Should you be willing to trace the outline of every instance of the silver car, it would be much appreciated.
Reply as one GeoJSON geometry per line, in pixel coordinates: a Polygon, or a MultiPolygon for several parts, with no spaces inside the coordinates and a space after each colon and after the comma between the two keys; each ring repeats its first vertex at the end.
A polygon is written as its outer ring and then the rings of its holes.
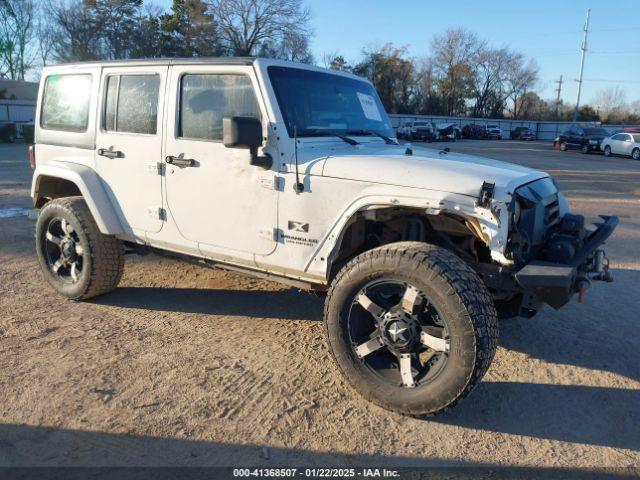
{"type": "Polygon", "coordinates": [[[631,133],[621,132],[606,138],[602,141],[601,148],[604,152],[605,157],[614,154],[626,156],[630,156],[635,160],[640,160],[640,133],[631,133]]]}

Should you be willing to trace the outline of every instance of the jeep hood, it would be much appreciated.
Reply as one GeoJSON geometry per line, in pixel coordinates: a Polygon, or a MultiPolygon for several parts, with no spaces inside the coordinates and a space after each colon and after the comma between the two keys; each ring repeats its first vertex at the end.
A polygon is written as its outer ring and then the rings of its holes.
{"type": "Polygon", "coordinates": [[[425,189],[478,197],[483,182],[495,183],[495,200],[507,201],[516,187],[548,176],[547,173],[516,165],[491,159],[451,152],[442,154],[436,149],[414,148],[413,156],[405,155],[405,146],[386,146],[361,144],[355,147],[339,148],[326,157],[321,171],[323,176],[359,181],[425,189]]]}

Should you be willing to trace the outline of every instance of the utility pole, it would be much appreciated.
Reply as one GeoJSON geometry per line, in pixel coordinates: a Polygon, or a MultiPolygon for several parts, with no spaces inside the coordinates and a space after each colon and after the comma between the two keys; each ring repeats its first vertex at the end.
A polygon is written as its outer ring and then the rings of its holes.
{"type": "Polygon", "coordinates": [[[574,123],[577,119],[580,101],[583,78],[584,65],[586,52],[587,48],[587,41],[589,25],[590,15],[590,9],[588,9],[586,19],[584,26],[584,35],[582,44],[581,49],[581,56],[580,73],[578,81],[578,90],[577,95],[576,104],[573,116],[574,123]]]}
{"type": "Polygon", "coordinates": [[[559,116],[559,109],[561,102],[561,93],[563,81],[563,76],[561,75],[559,80],[554,82],[558,84],[557,90],[556,88],[557,95],[555,109],[555,116],[557,120],[559,116]]]}

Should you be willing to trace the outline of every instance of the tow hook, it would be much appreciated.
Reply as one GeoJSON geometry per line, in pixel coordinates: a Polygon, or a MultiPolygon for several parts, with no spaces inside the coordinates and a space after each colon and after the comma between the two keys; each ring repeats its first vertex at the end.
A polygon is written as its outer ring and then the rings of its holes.
{"type": "Polygon", "coordinates": [[[587,292],[591,284],[591,282],[585,277],[581,277],[581,278],[577,280],[577,289],[579,294],[578,299],[578,300],[580,304],[584,303],[584,300],[587,292]]]}
{"type": "Polygon", "coordinates": [[[594,258],[594,271],[598,274],[594,276],[593,275],[592,280],[599,281],[603,281],[609,283],[613,282],[613,278],[609,271],[609,260],[605,255],[603,250],[596,250],[594,258]]]}

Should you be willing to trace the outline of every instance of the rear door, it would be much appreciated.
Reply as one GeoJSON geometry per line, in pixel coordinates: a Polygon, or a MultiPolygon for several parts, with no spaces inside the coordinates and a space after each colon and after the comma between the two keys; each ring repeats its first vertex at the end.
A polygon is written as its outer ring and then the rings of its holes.
{"type": "Polygon", "coordinates": [[[634,145],[633,139],[632,135],[628,134],[620,134],[624,137],[620,143],[621,154],[629,156],[631,156],[634,145]]]}
{"type": "Polygon", "coordinates": [[[105,68],[102,75],[101,104],[96,140],[96,167],[124,226],[137,235],[142,235],[146,232],[157,232],[162,228],[164,216],[160,164],[162,156],[162,123],[167,66],[105,68]]]}

